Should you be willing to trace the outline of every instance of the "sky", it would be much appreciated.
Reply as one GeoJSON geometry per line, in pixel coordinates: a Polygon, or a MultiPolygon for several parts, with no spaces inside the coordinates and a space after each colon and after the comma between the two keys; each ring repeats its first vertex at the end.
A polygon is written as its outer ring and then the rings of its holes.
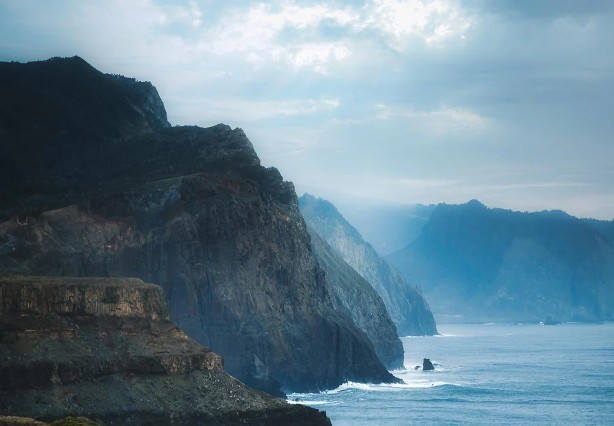
{"type": "Polygon", "coordinates": [[[154,83],[164,101],[171,124],[210,126],[221,122],[246,131],[264,165],[277,167],[286,180],[293,181],[300,196],[305,191],[341,204],[350,200],[377,204],[462,203],[475,198],[487,205],[522,211],[561,209],[580,217],[614,219],[614,1],[526,0],[473,0],[273,1],[260,3],[251,1],[73,0],[0,0],[0,61],[27,61],[78,55],[103,72],[117,73],[154,83]]]}

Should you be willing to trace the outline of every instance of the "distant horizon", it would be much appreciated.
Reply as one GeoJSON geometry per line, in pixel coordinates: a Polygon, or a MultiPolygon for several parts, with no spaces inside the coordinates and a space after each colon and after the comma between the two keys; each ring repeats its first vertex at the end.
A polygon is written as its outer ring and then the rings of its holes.
{"type": "Polygon", "coordinates": [[[610,218],[601,218],[576,215],[568,211],[558,208],[549,208],[538,210],[522,210],[512,207],[506,207],[493,205],[489,205],[481,200],[476,198],[469,199],[465,201],[455,202],[448,202],[446,201],[426,203],[416,202],[409,203],[405,202],[396,202],[387,200],[367,199],[363,199],[363,203],[356,198],[348,198],[339,202],[335,202],[332,198],[328,198],[308,191],[301,192],[297,191],[297,195],[299,198],[305,195],[310,195],[328,201],[341,211],[342,208],[366,206],[378,208],[399,208],[421,206],[425,207],[443,205],[466,205],[472,201],[476,201],[483,205],[488,209],[494,209],[510,211],[516,213],[528,213],[555,212],[561,212],[578,219],[589,219],[609,222],[614,221],[614,217],[610,218]]]}
{"type": "MultiPolygon", "coordinates": [[[[397,207],[424,206],[444,204],[451,205],[460,205],[467,204],[474,200],[479,202],[490,209],[502,209],[520,213],[537,213],[547,211],[560,211],[577,218],[582,219],[591,219],[609,221],[614,221],[614,215],[608,218],[606,217],[579,216],[569,211],[559,208],[537,208],[526,210],[521,210],[512,206],[507,207],[496,205],[489,205],[485,202],[477,198],[471,198],[464,201],[442,201],[420,202],[397,201],[385,199],[367,198],[363,196],[349,197],[344,195],[338,196],[333,195],[331,199],[314,193],[309,191],[304,191],[300,192],[297,188],[296,192],[298,197],[307,194],[329,201],[338,208],[338,204],[347,206],[349,204],[378,206],[387,207],[397,207]],[[333,202],[334,199],[342,200],[338,202],[333,202]],[[358,200],[363,199],[363,204],[358,200]]],[[[39,59],[31,61],[23,61],[26,62],[43,62],[58,57],[51,57],[49,58],[39,59]]],[[[68,56],[63,58],[79,57],[78,55],[68,56]]],[[[267,166],[277,167],[274,163],[267,166]]],[[[7,61],[10,62],[17,62],[22,63],[21,61],[7,61]]],[[[87,63],[87,58],[80,58],[86,61],[87,63]]],[[[104,72],[107,74],[114,74],[109,72],[104,72]]],[[[130,75],[124,77],[133,78],[130,75]]],[[[283,174],[284,180],[288,180],[283,174]]],[[[151,82],[154,86],[156,82],[151,82]]],[[[181,124],[185,126],[191,124],[181,124]]],[[[176,124],[170,124],[176,127],[176,124]]],[[[216,123],[219,124],[227,124],[225,123],[216,123]]],[[[295,183],[291,181],[295,186],[295,183]]]]}
{"type": "MultiPolygon", "coordinates": [[[[477,198],[471,198],[464,201],[440,201],[422,202],[418,201],[414,202],[372,198],[361,196],[353,197],[345,195],[338,196],[332,195],[330,199],[309,191],[300,191],[296,190],[298,197],[307,194],[330,201],[334,205],[339,208],[337,204],[346,206],[354,204],[357,205],[365,205],[387,207],[396,207],[400,208],[420,205],[421,206],[434,206],[442,204],[451,205],[463,205],[475,200],[482,204],[489,209],[501,209],[521,213],[536,213],[550,211],[560,211],[574,217],[581,219],[591,219],[607,221],[614,221],[614,214],[610,217],[579,216],[570,211],[565,210],[561,208],[536,208],[525,210],[511,206],[489,205],[485,202],[477,198]],[[336,202],[332,200],[341,200],[336,202]],[[362,204],[359,200],[363,200],[362,204]]],[[[59,57],[50,57],[26,62],[42,62],[59,57]]],[[[81,57],[79,55],[60,57],[59,58],[81,57]]],[[[274,163],[266,166],[277,167],[274,163]]],[[[106,71],[105,74],[115,74],[106,71]]],[[[22,63],[21,61],[8,61],[22,63]]],[[[173,127],[178,125],[170,123],[173,127]]],[[[130,75],[124,77],[133,78],[130,75]]],[[[283,174],[284,180],[288,180],[283,174]]],[[[151,82],[154,86],[156,82],[151,82]]],[[[191,124],[181,124],[185,126],[191,124]]],[[[296,183],[291,181],[296,187],[296,183]]],[[[228,125],[225,123],[215,123],[222,124],[228,125]]],[[[86,61],[88,59],[80,58],[86,61]]]]}
{"type": "Polygon", "coordinates": [[[519,211],[561,210],[577,217],[614,220],[614,96],[614,35],[614,2],[598,0],[587,2],[560,0],[516,1],[512,0],[455,2],[447,0],[279,1],[263,3],[162,0],[91,2],[6,0],[0,4],[0,60],[25,62],[78,55],[100,71],[152,82],[159,92],[172,124],[208,127],[220,123],[244,129],[265,166],[276,166],[286,180],[294,182],[298,192],[312,192],[336,202],[357,197],[404,204],[462,203],[475,198],[487,205],[519,211]]]}

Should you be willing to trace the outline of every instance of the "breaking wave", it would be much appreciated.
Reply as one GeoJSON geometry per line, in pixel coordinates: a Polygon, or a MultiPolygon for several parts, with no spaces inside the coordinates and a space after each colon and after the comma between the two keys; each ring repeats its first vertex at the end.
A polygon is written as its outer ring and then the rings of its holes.
{"type": "Polygon", "coordinates": [[[458,387],[462,387],[462,385],[441,381],[427,379],[429,378],[407,381],[404,376],[405,383],[380,384],[362,383],[349,381],[342,384],[334,389],[322,391],[318,393],[292,393],[287,396],[288,402],[295,403],[324,404],[332,402],[327,400],[313,400],[314,396],[319,395],[326,396],[344,393],[350,391],[379,392],[396,392],[411,389],[419,389],[444,386],[458,387]],[[302,401],[307,397],[308,401],[302,401]]]}

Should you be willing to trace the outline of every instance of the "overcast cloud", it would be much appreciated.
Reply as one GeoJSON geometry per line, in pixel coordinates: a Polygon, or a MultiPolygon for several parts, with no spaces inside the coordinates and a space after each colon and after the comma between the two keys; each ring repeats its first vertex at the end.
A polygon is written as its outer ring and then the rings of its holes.
{"type": "Polygon", "coordinates": [[[286,179],[294,181],[298,192],[308,191],[337,203],[354,196],[381,202],[408,203],[464,202],[475,197],[490,206],[526,210],[562,209],[576,215],[613,219],[614,211],[614,1],[445,1],[396,0],[307,2],[193,1],[55,1],[1,0],[0,5],[0,60],[24,61],[78,55],[102,71],[153,81],[163,98],[172,124],[194,124],[209,126],[221,122],[246,130],[264,164],[278,167],[286,179]]]}

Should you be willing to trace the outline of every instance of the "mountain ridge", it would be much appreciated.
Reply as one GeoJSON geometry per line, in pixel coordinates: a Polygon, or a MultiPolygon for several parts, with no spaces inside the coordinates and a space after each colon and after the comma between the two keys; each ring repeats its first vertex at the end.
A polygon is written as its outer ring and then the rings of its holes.
{"type": "MultiPolygon", "coordinates": [[[[26,105],[39,95],[50,102],[34,116],[15,114],[0,127],[0,213],[0,274],[72,276],[130,276],[159,284],[165,290],[171,317],[192,338],[224,356],[227,371],[249,385],[281,396],[282,391],[316,391],[336,387],[346,381],[391,382],[398,381],[381,364],[364,332],[338,306],[313,253],[305,224],[299,210],[294,186],[274,168],[264,168],[244,132],[221,124],[205,129],[194,126],[168,127],[162,102],[152,85],[138,86],[144,96],[134,96],[132,80],[103,74],[77,58],[29,64],[0,63],[0,82],[7,82],[6,76],[35,67],[38,79],[13,79],[11,91],[0,91],[2,95],[22,92],[31,94],[18,101],[26,105]],[[103,97],[91,103],[88,94],[95,93],[103,97]],[[157,120],[147,120],[149,113],[160,114],[157,120]],[[99,121],[89,127],[89,119],[99,121]]],[[[11,110],[15,97],[0,96],[0,112],[11,110]]]]}
{"type": "Polygon", "coordinates": [[[461,205],[438,205],[419,238],[403,249],[388,257],[415,284],[421,286],[432,301],[436,314],[448,321],[510,321],[514,322],[543,321],[547,316],[565,321],[601,321],[611,319],[613,314],[609,301],[614,301],[614,252],[612,241],[607,235],[609,222],[580,219],[561,211],[521,212],[487,207],[476,201],[461,205]]]}

